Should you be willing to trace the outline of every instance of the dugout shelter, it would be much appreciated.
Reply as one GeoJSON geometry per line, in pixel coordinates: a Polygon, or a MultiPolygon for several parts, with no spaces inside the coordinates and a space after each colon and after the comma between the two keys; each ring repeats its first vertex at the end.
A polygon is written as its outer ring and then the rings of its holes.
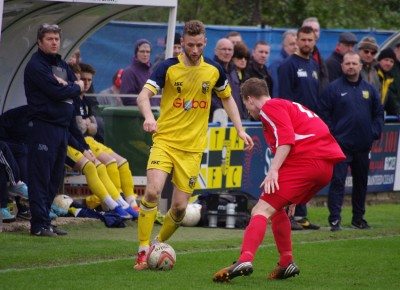
{"type": "Polygon", "coordinates": [[[175,30],[177,9],[177,0],[37,0],[33,1],[23,0],[6,0],[0,2],[0,26],[1,30],[0,39],[0,113],[27,103],[23,84],[23,75],[25,67],[31,56],[37,50],[36,33],[39,25],[43,23],[58,24],[62,29],[62,40],[60,53],[65,60],[93,33],[109,22],[138,9],[148,9],[154,7],[162,7],[169,10],[166,55],[171,57],[175,30]]]}

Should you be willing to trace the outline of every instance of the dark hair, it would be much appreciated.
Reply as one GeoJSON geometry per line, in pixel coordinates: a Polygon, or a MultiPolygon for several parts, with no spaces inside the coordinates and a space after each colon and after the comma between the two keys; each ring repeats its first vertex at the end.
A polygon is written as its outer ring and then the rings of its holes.
{"type": "Polygon", "coordinates": [[[241,36],[241,34],[239,32],[235,31],[230,31],[226,36],[226,38],[237,36],[241,36]]]}
{"type": "Polygon", "coordinates": [[[94,68],[89,64],[84,63],[80,63],[79,65],[81,69],[81,72],[86,73],[92,73],[90,74],[95,75],[96,72],[94,68]]]}
{"type": "Polygon", "coordinates": [[[247,59],[249,58],[249,50],[245,43],[243,42],[239,42],[234,45],[234,52],[233,57],[238,58],[243,58],[243,57],[247,59]]]}
{"type": "Polygon", "coordinates": [[[185,23],[183,31],[183,35],[198,36],[196,35],[204,34],[205,36],[205,27],[203,23],[201,21],[197,20],[192,20],[185,23]]]}
{"type": "Polygon", "coordinates": [[[300,27],[297,31],[297,36],[298,38],[300,33],[308,34],[313,33],[315,36],[315,33],[312,27],[310,26],[304,26],[300,27]]]}
{"type": "Polygon", "coordinates": [[[243,99],[245,99],[249,96],[253,96],[257,98],[259,98],[262,96],[269,96],[269,93],[268,86],[264,79],[261,79],[253,77],[245,81],[241,86],[241,95],[243,99]]]}
{"type": "Polygon", "coordinates": [[[58,34],[61,36],[61,29],[58,25],[54,24],[50,24],[44,23],[39,26],[37,33],[37,40],[42,40],[45,34],[50,32],[58,34]]]}
{"type": "Polygon", "coordinates": [[[263,45],[270,46],[269,43],[263,40],[260,40],[256,42],[254,46],[254,48],[258,46],[259,45],[263,45]]]}

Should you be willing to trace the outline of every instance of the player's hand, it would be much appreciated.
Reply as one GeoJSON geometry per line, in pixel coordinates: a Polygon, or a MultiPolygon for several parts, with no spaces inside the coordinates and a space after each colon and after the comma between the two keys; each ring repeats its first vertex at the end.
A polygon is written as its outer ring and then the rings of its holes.
{"type": "Polygon", "coordinates": [[[144,131],[151,133],[153,133],[157,131],[157,123],[155,119],[153,118],[149,119],[145,119],[144,124],[143,122],[143,127],[144,131]]]}
{"type": "Polygon", "coordinates": [[[289,217],[294,216],[296,204],[292,204],[288,206],[288,211],[287,213],[289,217]]]}
{"type": "Polygon", "coordinates": [[[242,131],[238,133],[239,137],[243,140],[245,144],[245,148],[244,149],[245,151],[253,149],[254,143],[252,139],[245,131],[242,131]]]}
{"type": "Polygon", "coordinates": [[[267,175],[262,183],[261,182],[260,188],[262,188],[263,186],[264,193],[269,194],[273,193],[276,191],[274,190],[279,190],[278,177],[278,171],[276,170],[272,170],[270,169],[267,174],[267,175]]]}
{"type": "Polygon", "coordinates": [[[79,85],[81,93],[84,89],[84,84],[82,80],[78,80],[74,82],[75,84],[79,85]]]}

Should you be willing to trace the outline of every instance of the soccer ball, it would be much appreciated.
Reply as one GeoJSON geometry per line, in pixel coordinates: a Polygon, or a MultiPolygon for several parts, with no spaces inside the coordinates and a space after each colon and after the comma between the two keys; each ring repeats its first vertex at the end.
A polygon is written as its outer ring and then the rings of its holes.
{"type": "Polygon", "coordinates": [[[54,199],[53,203],[60,208],[67,210],[68,210],[73,201],[73,199],[67,195],[63,194],[59,195],[57,195],[54,199]]]}
{"type": "Polygon", "coordinates": [[[174,250],[169,244],[165,243],[156,243],[151,246],[147,257],[147,262],[150,269],[155,270],[170,270],[173,268],[176,261],[176,255],[174,250]]]}
{"type": "Polygon", "coordinates": [[[199,222],[201,218],[201,207],[203,207],[199,204],[188,204],[187,208],[186,209],[186,213],[182,221],[181,225],[184,226],[192,227],[196,226],[199,222]]]}

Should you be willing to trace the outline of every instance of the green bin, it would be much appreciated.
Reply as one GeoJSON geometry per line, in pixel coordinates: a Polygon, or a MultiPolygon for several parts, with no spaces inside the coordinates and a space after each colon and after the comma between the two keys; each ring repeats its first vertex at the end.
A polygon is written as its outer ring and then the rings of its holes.
{"type": "MultiPolygon", "coordinates": [[[[101,115],[104,120],[104,134],[105,144],[117,153],[129,161],[131,171],[133,176],[146,176],[146,169],[150,148],[152,144],[152,136],[150,133],[143,131],[143,125],[144,119],[136,106],[125,106],[123,107],[107,107],[102,110],[101,115]]],[[[153,113],[157,119],[159,115],[159,110],[153,110],[153,113]]]]}

